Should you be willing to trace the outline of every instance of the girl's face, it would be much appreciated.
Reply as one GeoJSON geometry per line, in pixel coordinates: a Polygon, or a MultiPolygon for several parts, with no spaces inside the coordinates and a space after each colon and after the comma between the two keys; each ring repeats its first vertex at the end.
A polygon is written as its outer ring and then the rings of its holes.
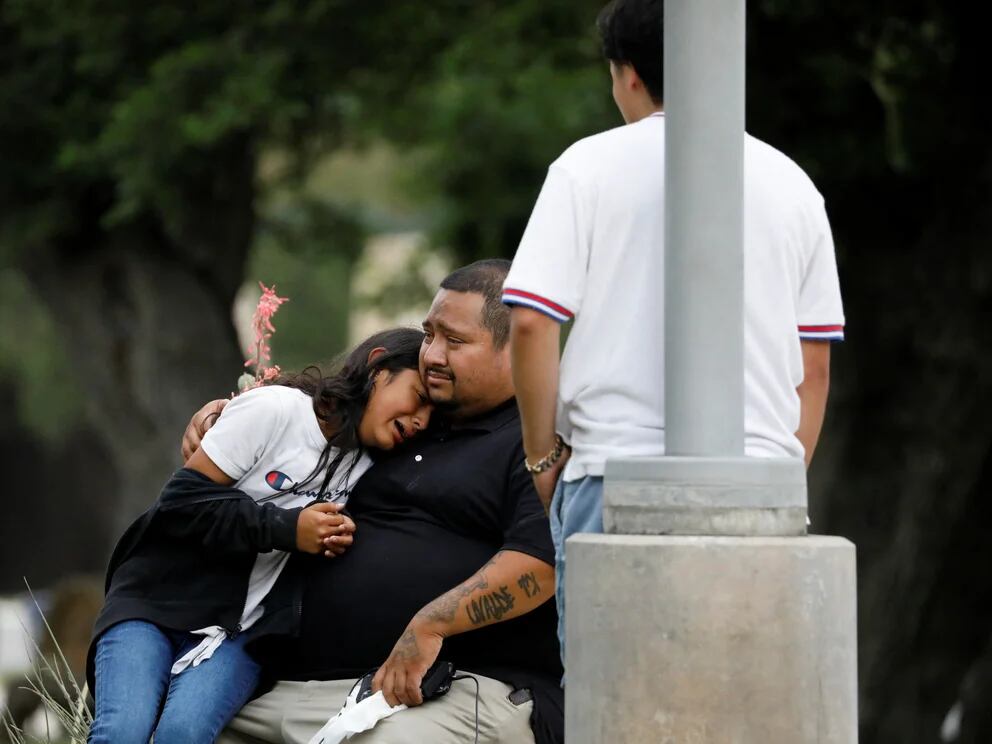
{"type": "Polygon", "coordinates": [[[376,376],[372,392],[359,426],[359,439],[364,446],[388,450],[419,433],[428,425],[432,407],[418,370],[407,369],[398,372],[380,371],[376,376]]]}

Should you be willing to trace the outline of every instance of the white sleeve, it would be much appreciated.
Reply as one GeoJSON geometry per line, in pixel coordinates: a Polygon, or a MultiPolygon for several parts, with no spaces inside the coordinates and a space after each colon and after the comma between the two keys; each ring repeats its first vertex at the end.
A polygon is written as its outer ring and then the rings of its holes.
{"type": "Polygon", "coordinates": [[[808,232],[809,249],[805,270],[800,287],[798,314],[799,337],[804,340],[819,340],[838,341],[843,340],[845,323],[833,240],[830,227],[821,198],[809,213],[808,232]]]}
{"type": "Polygon", "coordinates": [[[280,390],[268,387],[262,387],[245,392],[231,400],[223,410],[216,423],[207,432],[201,444],[203,451],[217,467],[232,479],[239,480],[253,467],[271,441],[282,430],[286,409],[280,390]]]}
{"type": "Polygon", "coordinates": [[[591,239],[589,209],[572,178],[560,167],[552,165],[535,205],[504,285],[502,299],[505,304],[531,307],[561,322],[569,320],[580,310],[585,289],[591,239]]]}

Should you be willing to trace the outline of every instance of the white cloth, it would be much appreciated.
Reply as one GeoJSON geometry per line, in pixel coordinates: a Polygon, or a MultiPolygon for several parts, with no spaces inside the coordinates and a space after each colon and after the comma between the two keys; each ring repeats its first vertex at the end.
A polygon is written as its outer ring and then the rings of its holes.
{"type": "MultiPolygon", "coordinates": [[[[309,396],[299,390],[274,385],[253,389],[234,398],[225,408],[217,421],[204,437],[201,447],[213,463],[235,481],[234,486],[258,501],[266,501],[287,509],[306,505],[319,497],[326,469],[317,474],[308,484],[301,483],[312,473],[327,442],[321,430],[309,396]]],[[[239,624],[241,631],[248,630],[262,615],[262,601],[275,583],[288,558],[287,552],[275,550],[258,554],[249,581],[246,601],[239,624]]],[[[352,488],[372,462],[364,454],[356,463],[354,455],[347,455],[328,484],[325,500],[344,503],[352,488]]],[[[205,639],[173,665],[172,673],[177,674],[210,658],[227,634],[219,625],[192,631],[205,639]]],[[[337,450],[332,450],[329,460],[333,460],[337,450]]]]}
{"type": "Polygon", "coordinates": [[[191,631],[191,635],[203,635],[205,640],[176,660],[171,669],[171,675],[177,675],[188,668],[197,666],[211,657],[227,636],[223,628],[219,626],[212,626],[202,629],[191,631]]]}
{"type": "MultiPolygon", "coordinates": [[[[551,165],[504,286],[503,302],[534,308],[562,322],[574,317],[560,369],[558,430],[574,449],[564,474],[565,481],[602,475],[606,459],[619,456],[655,456],[664,454],[664,117],[660,112],[634,123],[577,141],[551,165]]],[[[806,174],[790,158],[749,135],[745,142],[745,231],[744,240],[746,453],[753,456],[803,457],[803,448],[796,435],[801,406],[796,389],[804,377],[800,338],[842,340],[844,320],[832,238],[822,198],[806,174]]]]}
{"type": "Polygon", "coordinates": [[[370,696],[357,703],[357,698],[360,685],[356,683],[339,712],[331,718],[311,739],[309,744],[339,744],[346,739],[350,739],[353,734],[364,732],[374,727],[379,721],[407,708],[404,704],[390,706],[381,691],[370,696]]]}

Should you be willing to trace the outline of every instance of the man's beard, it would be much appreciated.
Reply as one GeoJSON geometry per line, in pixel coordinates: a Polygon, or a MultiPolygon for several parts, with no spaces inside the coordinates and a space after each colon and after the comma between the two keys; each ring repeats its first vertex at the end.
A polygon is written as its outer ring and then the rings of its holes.
{"type": "Polygon", "coordinates": [[[450,375],[449,379],[451,383],[451,388],[452,396],[444,400],[437,400],[431,396],[431,402],[437,412],[443,415],[448,416],[457,412],[462,405],[462,401],[456,396],[454,385],[454,376],[448,372],[444,372],[444,374],[450,375]]]}
{"type": "Polygon", "coordinates": [[[428,367],[425,371],[425,377],[429,376],[430,372],[435,372],[444,376],[450,385],[452,397],[448,400],[437,400],[431,396],[431,388],[430,383],[425,380],[427,382],[428,396],[435,407],[442,408],[458,407],[455,394],[455,375],[449,370],[444,368],[434,367],[428,367]]]}

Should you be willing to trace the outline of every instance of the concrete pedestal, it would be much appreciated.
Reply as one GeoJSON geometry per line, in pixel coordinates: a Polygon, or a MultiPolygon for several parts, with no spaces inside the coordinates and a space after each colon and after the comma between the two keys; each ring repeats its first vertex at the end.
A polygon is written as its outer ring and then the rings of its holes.
{"type": "Polygon", "coordinates": [[[806,534],[807,499],[805,466],[799,458],[717,457],[667,457],[611,459],[606,464],[603,510],[606,533],[667,535],[798,536],[806,534]]]}
{"type": "Polygon", "coordinates": [[[852,744],[857,741],[855,548],[849,541],[834,537],[748,537],[576,535],[567,543],[567,681],[566,728],[568,744],[852,744]]]}

